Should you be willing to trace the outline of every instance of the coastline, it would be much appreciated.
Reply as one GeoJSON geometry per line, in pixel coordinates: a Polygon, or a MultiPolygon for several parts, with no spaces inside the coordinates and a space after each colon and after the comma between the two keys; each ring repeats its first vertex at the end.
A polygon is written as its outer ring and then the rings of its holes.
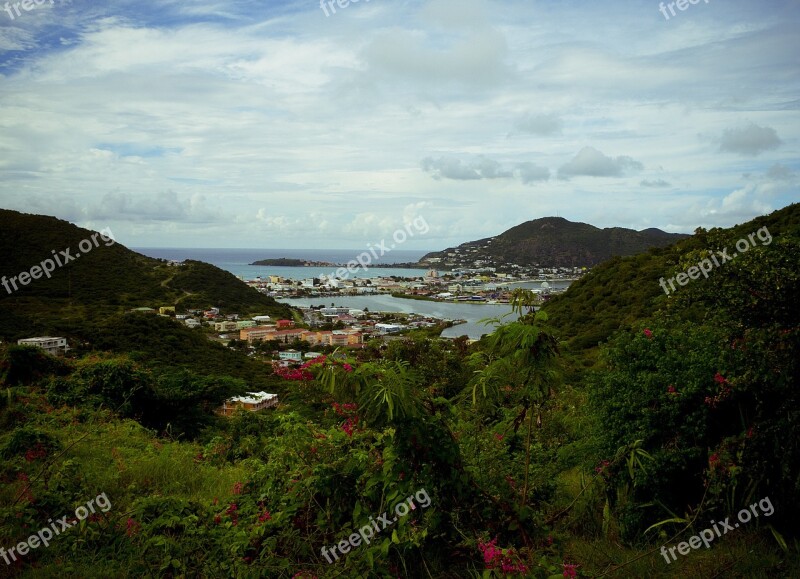
{"type": "Polygon", "coordinates": [[[487,300],[469,300],[447,299],[438,299],[427,296],[422,296],[393,292],[388,294],[395,298],[412,300],[413,301],[424,301],[438,303],[466,304],[475,305],[506,305],[508,302],[498,302],[492,303],[487,300]]]}

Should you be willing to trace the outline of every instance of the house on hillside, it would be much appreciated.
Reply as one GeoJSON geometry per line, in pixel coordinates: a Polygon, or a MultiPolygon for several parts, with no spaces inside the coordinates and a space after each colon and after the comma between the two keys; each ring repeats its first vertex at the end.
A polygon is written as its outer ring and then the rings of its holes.
{"type": "Polygon", "coordinates": [[[239,409],[254,412],[259,411],[263,409],[277,406],[278,402],[278,395],[267,393],[263,392],[250,392],[245,395],[232,398],[225,401],[222,406],[218,409],[218,413],[225,416],[229,416],[239,409]]]}
{"type": "Polygon", "coordinates": [[[380,323],[376,323],[374,328],[382,334],[387,334],[396,333],[401,331],[405,329],[405,326],[394,324],[380,323]]]}
{"type": "Polygon", "coordinates": [[[298,362],[302,361],[302,352],[292,349],[285,351],[280,351],[279,356],[280,360],[294,361],[298,362]]]}
{"type": "Polygon", "coordinates": [[[18,345],[25,345],[37,347],[52,355],[60,355],[66,353],[69,349],[66,338],[60,337],[49,337],[36,337],[18,340],[18,345]]]}

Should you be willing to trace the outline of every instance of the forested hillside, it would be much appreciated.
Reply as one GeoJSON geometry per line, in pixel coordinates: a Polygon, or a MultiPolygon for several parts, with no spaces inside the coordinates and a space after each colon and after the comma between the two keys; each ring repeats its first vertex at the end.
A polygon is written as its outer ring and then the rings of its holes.
{"type": "Polygon", "coordinates": [[[170,266],[165,261],[149,258],[129,250],[109,237],[99,237],[96,233],[52,217],[30,215],[7,210],[0,210],[0,279],[5,278],[7,289],[0,286],[0,339],[7,340],[46,334],[65,335],[91,341],[97,324],[109,317],[139,307],[176,306],[183,309],[218,307],[224,312],[249,313],[253,312],[280,317],[292,317],[289,308],[247,286],[228,272],[202,262],[188,262],[182,266],[170,266]],[[17,280],[15,290],[9,279],[41,266],[47,260],[52,260],[53,266],[48,275],[39,270],[39,279],[28,279],[26,286],[17,280]],[[90,248],[82,256],[80,245],[90,248]]]}

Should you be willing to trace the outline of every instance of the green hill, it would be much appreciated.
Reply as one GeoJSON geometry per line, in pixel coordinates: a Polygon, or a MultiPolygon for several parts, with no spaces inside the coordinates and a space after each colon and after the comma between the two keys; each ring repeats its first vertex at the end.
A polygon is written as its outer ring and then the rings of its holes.
{"type": "Polygon", "coordinates": [[[526,222],[512,228],[497,236],[461,244],[457,247],[427,254],[419,261],[423,263],[432,258],[438,258],[455,265],[471,267],[474,262],[480,260],[498,265],[511,264],[522,266],[538,265],[544,267],[590,267],[616,256],[633,255],[654,247],[664,247],[688,236],[681,234],[670,234],[654,228],[638,231],[618,227],[601,229],[586,223],[572,222],[560,217],[547,217],[526,222]]]}
{"type": "MultiPolygon", "coordinates": [[[[665,281],[708,257],[708,250],[721,251],[726,247],[730,255],[734,254],[737,242],[765,226],[776,244],[800,241],[800,205],[794,204],[773,213],[727,229],[715,228],[707,231],[700,229],[693,236],[666,247],[653,248],[646,252],[627,257],[615,257],[593,268],[591,272],[571,285],[568,291],[552,299],[545,307],[553,326],[557,328],[561,337],[577,350],[594,347],[620,328],[630,328],[639,320],[647,318],[671,302],[682,303],[689,294],[695,296],[694,304],[684,304],[683,314],[699,318],[700,310],[714,307],[705,299],[701,300],[696,294],[697,290],[715,283],[729,275],[743,276],[733,267],[738,263],[733,260],[713,269],[707,281],[703,275],[697,280],[689,281],[687,287],[680,287],[668,297],[658,282],[663,277],[665,281]]],[[[755,236],[755,247],[762,246],[762,241],[755,236]]],[[[743,291],[754,289],[741,287],[743,291]]]]}
{"type": "Polygon", "coordinates": [[[205,263],[193,261],[177,266],[138,254],[113,241],[59,219],[0,210],[0,282],[5,277],[9,291],[0,285],[0,341],[13,342],[20,338],[42,335],[64,336],[80,351],[110,351],[128,354],[157,366],[181,366],[206,375],[226,375],[245,379],[255,387],[265,387],[270,379],[262,364],[209,340],[203,331],[190,329],[172,319],[153,315],[129,313],[132,308],[174,306],[178,312],[215,306],[223,313],[259,313],[281,318],[291,316],[291,309],[247,286],[230,273],[205,263]],[[31,279],[25,287],[19,281],[20,272],[32,272],[32,268],[68,249],[72,260],[53,271],[50,278],[31,279]],[[87,250],[93,234],[98,242],[78,258],[81,242],[87,250]],[[17,275],[17,291],[9,280],[17,275]]]}

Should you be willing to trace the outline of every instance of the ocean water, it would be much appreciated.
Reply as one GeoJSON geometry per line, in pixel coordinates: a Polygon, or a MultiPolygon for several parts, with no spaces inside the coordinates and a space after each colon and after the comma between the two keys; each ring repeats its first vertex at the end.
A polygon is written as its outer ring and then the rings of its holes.
{"type": "MultiPolygon", "coordinates": [[[[149,257],[180,261],[188,259],[202,261],[212,264],[246,280],[275,275],[290,279],[305,279],[321,275],[332,275],[337,268],[258,266],[248,265],[259,260],[285,258],[344,263],[354,259],[364,251],[363,249],[344,250],[320,249],[254,249],[250,248],[236,249],[202,248],[131,248],[140,253],[149,257]]],[[[364,269],[359,267],[355,274],[349,275],[348,279],[391,276],[416,277],[424,275],[427,271],[423,269],[389,268],[370,268],[364,269]]],[[[428,252],[416,250],[394,250],[381,257],[377,263],[387,264],[417,261],[428,252]]]]}

